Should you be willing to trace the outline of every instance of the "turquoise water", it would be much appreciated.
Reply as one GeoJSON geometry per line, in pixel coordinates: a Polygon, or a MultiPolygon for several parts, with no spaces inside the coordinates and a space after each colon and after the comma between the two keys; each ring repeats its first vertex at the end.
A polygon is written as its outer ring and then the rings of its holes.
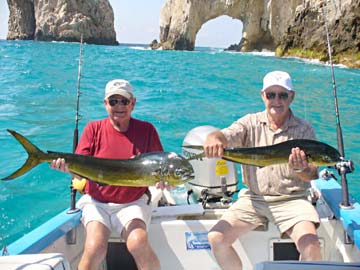
{"type": "MultiPolygon", "coordinates": [[[[288,71],[293,77],[296,90],[296,98],[292,107],[297,115],[310,121],[316,128],[318,139],[336,147],[336,125],[330,67],[295,59],[280,59],[272,56],[221,52],[206,48],[193,52],[171,51],[154,51],[122,46],[117,47],[85,45],[82,71],[80,109],[81,118],[79,124],[80,132],[87,121],[106,117],[103,101],[104,84],[114,78],[127,78],[134,85],[137,101],[134,117],[153,122],[158,130],[166,150],[181,153],[182,140],[192,128],[202,125],[211,125],[222,128],[245,114],[264,109],[259,94],[262,77],[269,71],[277,69],[288,71]]],[[[71,152],[75,117],[79,44],[0,40],[0,173],[0,178],[7,176],[22,165],[28,155],[5,129],[14,129],[27,137],[41,149],[67,152],[71,152]]],[[[0,247],[10,243],[69,206],[69,176],[49,169],[48,164],[42,164],[20,178],[7,182],[0,182],[0,247]]],[[[360,70],[336,67],[335,72],[341,123],[343,128],[346,157],[360,165],[360,100],[360,70]]],[[[360,201],[360,169],[347,176],[351,194],[360,201]]]]}

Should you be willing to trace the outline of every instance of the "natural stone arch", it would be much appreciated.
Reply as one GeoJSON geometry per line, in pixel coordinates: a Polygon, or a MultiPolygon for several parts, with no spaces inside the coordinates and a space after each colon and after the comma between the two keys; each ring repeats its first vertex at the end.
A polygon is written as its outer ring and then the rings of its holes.
{"type": "Polygon", "coordinates": [[[242,34],[243,24],[241,20],[232,18],[226,15],[222,15],[220,16],[208,21],[201,26],[200,30],[196,33],[195,47],[205,47],[222,48],[226,49],[230,46],[238,46],[238,45],[242,38],[242,34]]]}
{"type": "Polygon", "coordinates": [[[297,6],[302,3],[302,0],[280,1],[258,0],[167,0],[161,11],[160,18],[160,42],[163,49],[188,50],[193,50],[197,33],[203,24],[219,16],[226,15],[243,22],[243,44],[242,51],[260,50],[265,49],[273,50],[279,43],[294,13],[297,6]]]}

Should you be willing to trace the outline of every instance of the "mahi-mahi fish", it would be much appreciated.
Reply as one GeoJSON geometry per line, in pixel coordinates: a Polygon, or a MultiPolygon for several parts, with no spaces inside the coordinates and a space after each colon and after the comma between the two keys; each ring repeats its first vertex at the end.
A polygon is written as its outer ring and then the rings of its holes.
{"type": "Polygon", "coordinates": [[[174,186],[183,184],[194,178],[194,171],[192,166],[189,161],[180,155],[172,152],[152,152],[141,154],[131,159],[106,159],[83,155],[48,151],[44,152],[42,151],[25,137],[13,130],[8,130],[25,149],[29,155],[23,166],[13,173],[1,180],[11,180],[24,174],[41,163],[51,161],[58,158],[64,158],[68,166],[70,172],[99,183],[120,186],[147,186],[154,185],[160,181],[168,182],[168,184],[174,186]]]}
{"type": "MultiPolygon", "coordinates": [[[[295,140],[290,140],[280,143],[268,146],[243,148],[224,148],[223,159],[246,165],[251,165],[260,167],[264,167],[269,165],[282,164],[288,163],[290,154],[292,148],[298,147],[305,152],[308,163],[317,166],[332,166],[340,161],[340,154],[338,150],[327,144],[315,140],[301,139],[293,139],[295,140]]],[[[194,159],[199,159],[205,156],[204,152],[192,153],[186,151],[184,154],[189,160],[194,159]]],[[[184,148],[199,150],[203,150],[203,146],[197,145],[183,145],[184,148]]]]}

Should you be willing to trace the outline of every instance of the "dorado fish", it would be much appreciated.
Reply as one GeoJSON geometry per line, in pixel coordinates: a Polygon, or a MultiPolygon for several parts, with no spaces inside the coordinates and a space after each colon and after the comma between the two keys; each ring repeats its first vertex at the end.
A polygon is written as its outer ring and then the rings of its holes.
{"type": "Polygon", "coordinates": [[[89,156],[69,153],[65,153],[48,151],[47,153],[43,152],[22,135],[12,130],[8,130],[25,149],[29,155],[22,167],[10,175],[1,180],[11,180],[24,174],[41,163],[51,161],[58,158],[64,158],[71,172],[80,176],[103,184],[107,184],[119,186],[147,186],[154,185],[161,180],[173,186],[182,184],[194,178],[194,171],[188,160],[178,154],[170,152],[153,152],[141,154],[131,159],[122,160],[116,159],[105,159],[89,156]]]}
{"type": "MultiPolygon", "coordinates": [[[[331,146],[321,142],[313,140],[301,139],[296,139],[294,140],[290,140],[280,143],[268,146],[244,148],[224,148],[223,159],[243,164],[264,167],[269,165],[282,164],[288,163],[290,153],[292,148],[298,147],[305,152],[308,163],[317,166],[334,166],[340,159],[340,154],[337,149],[336,149],[331,146]]],[[[186,151],[184,154],[189,160],[194,159],[198,159],[204,157],[204,152],[192,153],[186,151]]],[[[193,145],[183,145],[184,148],[199,150],[203,150],[203,146],[193,145]]]]}

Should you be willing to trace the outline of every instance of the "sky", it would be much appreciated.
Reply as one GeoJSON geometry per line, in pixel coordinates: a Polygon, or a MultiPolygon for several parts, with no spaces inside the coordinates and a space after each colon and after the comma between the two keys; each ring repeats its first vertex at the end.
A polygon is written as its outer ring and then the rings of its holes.
{"type": "MultiPolygon", "coordinates": [[[[131,43],[148,44],[155,39],[159,40],[159,23],[160,11],[166,0],[108,0],[114,9],[115,23],[115,28],[117,41],[121,43],[131,43]]],[[[197,35],[195,46],[204,46],[225,48],[232,44],[238,44],[241,38],[242,24],[239,20],[235,20],[227,16],[221,16],[204,24],[197,35]]],[[[0,39],[6,39],[7,31],[7,27],[9,12],[6,0],[0,0],[0,39]]]]}

